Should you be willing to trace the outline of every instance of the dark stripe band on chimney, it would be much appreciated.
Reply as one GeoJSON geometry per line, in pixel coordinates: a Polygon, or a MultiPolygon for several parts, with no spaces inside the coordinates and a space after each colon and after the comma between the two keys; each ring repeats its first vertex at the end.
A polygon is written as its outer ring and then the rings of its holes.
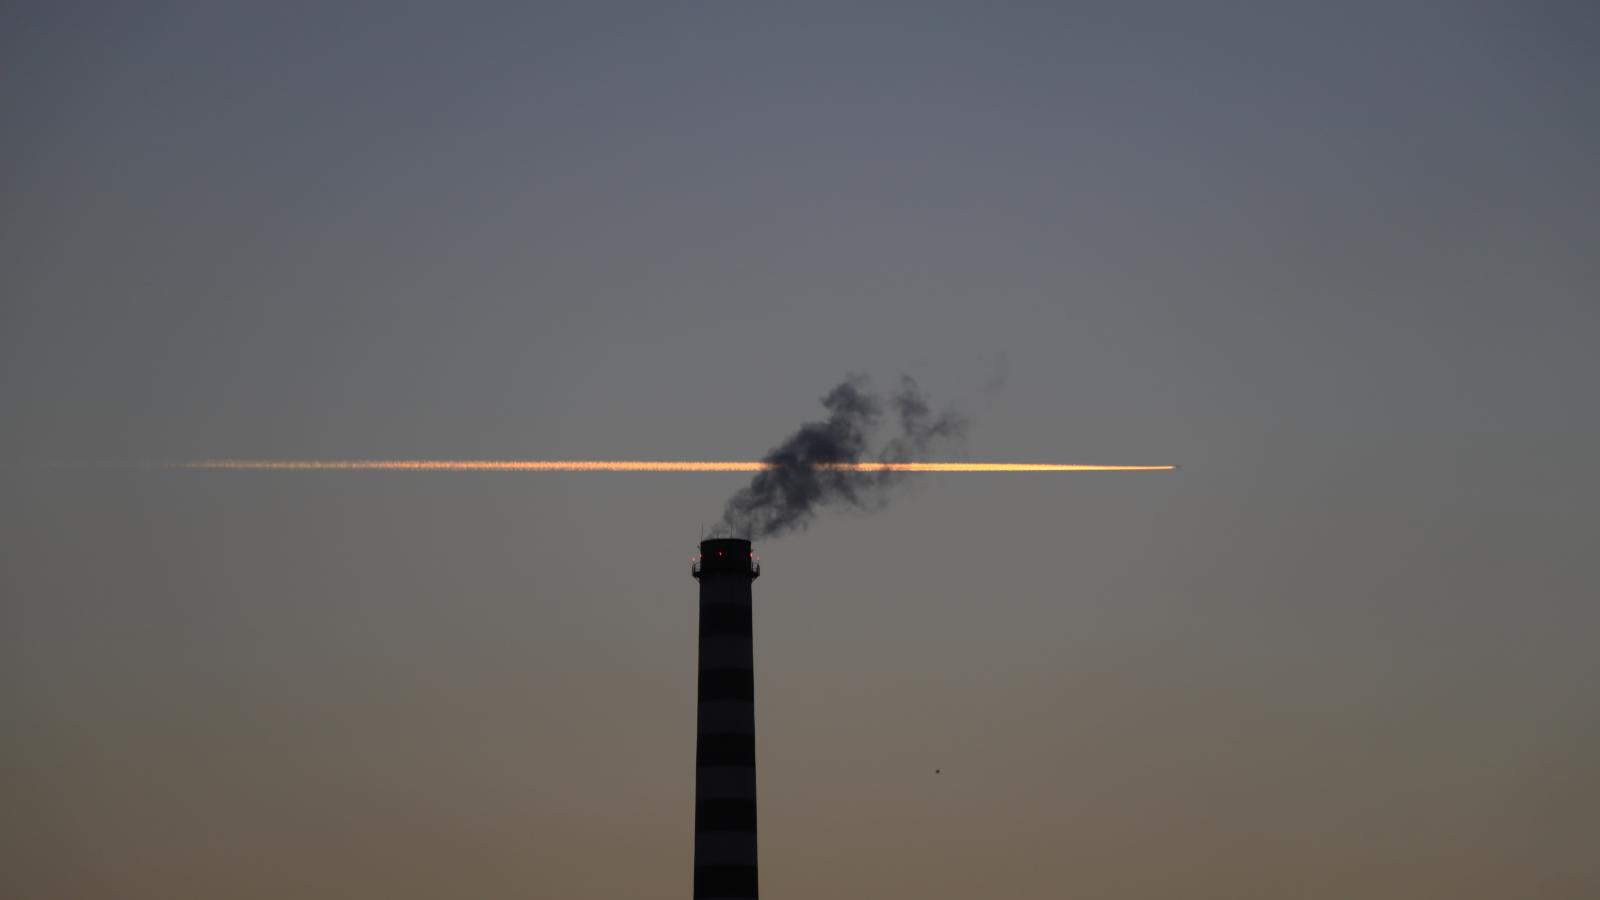
{"type": "Polygon", "coordinates": [[[749,669],[702,669],[699,675],[699,696],[702,701],[715,701],[732,700],[753,702],[754,698],[753,672],[749,669]]]}
{"type": "Polygon", "coordinates": [[[738,831],[755,832],[757,825],[757,813],[755,798],[701,798],[696,805],[696,833],[727,831],[738,831]]]}
{"type": "Polygon", "coordinates": [[[758,871],[756,866],[718,865],[695,868],[694,896],[699,900],[721,900],[725,898],[756,898],[758,889],[758,871]]]}
{"type": "Polygon", "coordinates": [[[755,766],[755,740],[753,732],[746,734],[704,734],[699,737],[696,760],[697,766],[755,766]]]}
{"type": "Polygon", "coordinates": [[[699,635],[703,638],[728,636],[739,637],[749,636],[753,633],[752,612],[749,606],[741,606],[728,603],[705,604],[701,611],[699,635]]]}

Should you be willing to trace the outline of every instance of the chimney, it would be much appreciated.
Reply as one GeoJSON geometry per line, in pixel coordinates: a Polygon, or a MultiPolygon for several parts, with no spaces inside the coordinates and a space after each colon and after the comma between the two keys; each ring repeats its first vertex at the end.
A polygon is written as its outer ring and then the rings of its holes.
{"type": "Polygon", "coordinates": [[[700,605],[693,900],[756,900],[758,894],[756,777],[753,661],[752,584],[760,571],[749,540],[714,537],[700,542],[701,554],[691,572],[699,582],[700,605]]]}

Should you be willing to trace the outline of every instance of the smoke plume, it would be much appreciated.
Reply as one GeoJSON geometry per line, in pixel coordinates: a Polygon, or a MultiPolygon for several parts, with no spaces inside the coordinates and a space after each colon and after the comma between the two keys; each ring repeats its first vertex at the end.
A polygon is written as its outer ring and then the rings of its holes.
{"type": "Polygon", "coordinates": [[[865,463],[903,463],[919,461],[940,441],[957,437],[965,430],[965,420],[951,411],[934,414],[913,378],[901,376],[899,389],[886,401],[873,391],[864,377],[851,375],[821,398],[829,416],[823,420],[806,423],[762,458],[766,466],[727,501],[721,520],[724,529],[756,538],[773,537],[805,528],[821,508],[829,506],[873,510],[885,507],[889,492],[906,474],[887,470],[852,470],[844,466],[865,463]],[[886,405],[891,412],[897,430],[874,453],[871,440],[885,416],[886,405]]]}

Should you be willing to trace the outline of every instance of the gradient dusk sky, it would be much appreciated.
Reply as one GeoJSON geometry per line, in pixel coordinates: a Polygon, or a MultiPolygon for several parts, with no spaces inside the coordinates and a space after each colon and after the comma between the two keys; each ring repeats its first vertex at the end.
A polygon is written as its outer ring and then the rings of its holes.
{"type": "Polygon", "coordinates": [[[915,476],[882,513],[825,515],[807,531],[758,545],[766,572],[755,585],[762,887],[766,900],[1595,898],[1600,895],[1600,177],[1600,6],[1576,2],[1086,4],[66,2],[0,4],[0,895],[29,900],[687,898],[691,866],[695,687],[694,542],[748,475],[187,471],[134,464],[221,457],[755,459],[820,409],[818,397],[853,371],[888,389],[903,372],[972,420],[948,460],[1184,465],[1178,473],[915,476]]]}

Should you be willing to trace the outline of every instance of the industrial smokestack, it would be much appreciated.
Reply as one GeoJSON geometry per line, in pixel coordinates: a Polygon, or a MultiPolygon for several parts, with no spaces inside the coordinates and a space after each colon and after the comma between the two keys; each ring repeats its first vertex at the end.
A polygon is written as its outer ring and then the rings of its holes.
{"type": "Polygon", "coordinates": [[[700,601],[693,900],[756,900],[758,896],[757,832],[753,650],[752,583],[760,571],[749,540],[729,538],[703,539],[692,573],[699,582],[700,601]]]}

